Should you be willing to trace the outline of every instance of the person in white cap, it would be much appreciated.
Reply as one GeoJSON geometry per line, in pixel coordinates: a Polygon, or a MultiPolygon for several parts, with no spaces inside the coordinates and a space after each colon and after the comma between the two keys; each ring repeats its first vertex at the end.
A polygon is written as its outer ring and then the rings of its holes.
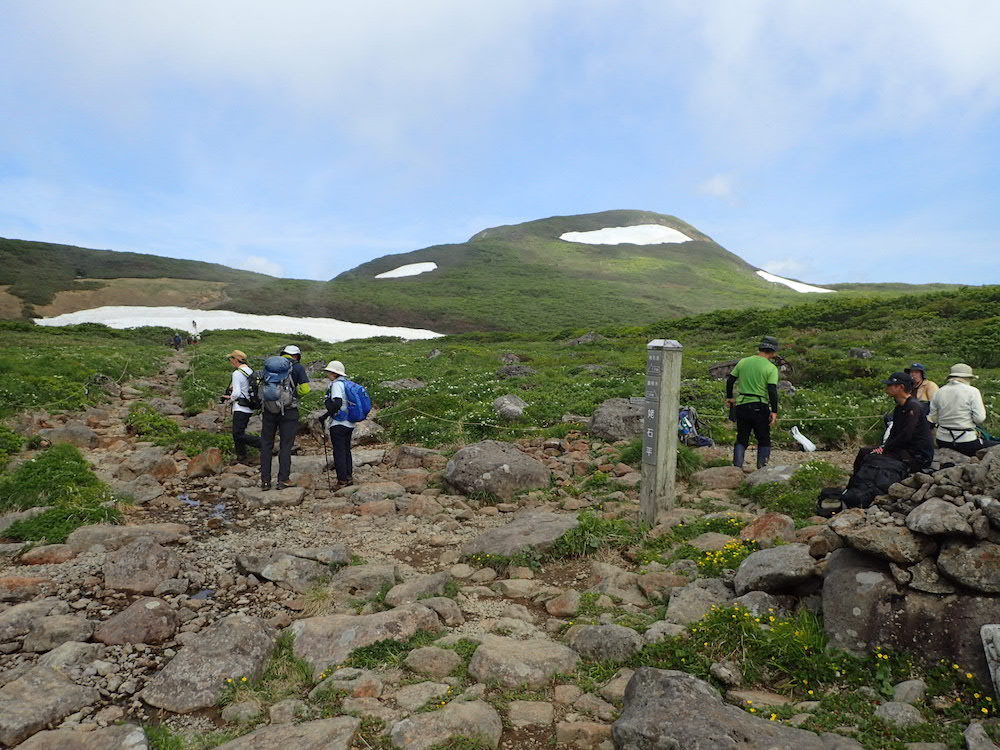
{"type": "Polygon", "coordinates": [[[357,424],[346,418],[347,394],[342,378],[346,378],[346,371],[342,362],[333,359],[324,369],[331,381],[326,392],[325,401],[327,412],[319,419],[323,423],[328,423],[335,468],[339,487],[347,486],[353,483],[353,467],[351,446],[353,430],[357,424]]]}
{"type": "Polygon", "coordinates": [[[948,448],[969,456],[974,455],[984,445],[975,428],[986,420],[986,411],[981,393],[978,389],[971,385],[971,381],[978,378],[968,364],[958,363],[953,366],[948,376],[948,382],[936,392],[930,404],[929,420],[937,425],[936,440],[938,448],[948,448]]]}

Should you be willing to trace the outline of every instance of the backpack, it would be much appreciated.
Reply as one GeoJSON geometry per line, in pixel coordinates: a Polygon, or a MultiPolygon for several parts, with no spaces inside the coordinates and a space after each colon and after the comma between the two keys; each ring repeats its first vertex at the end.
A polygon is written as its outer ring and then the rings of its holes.
{"type": "Polygon", "coordinates": [[[276,414],[283,414],[286,409],[297,407],[296,390],[295,385],[292,379],[292,362],[287,358],[280,356],[271,356],[265,360],[261,377],[259,383],[259,393],[261,404],[264,410],[276,414]]]}
{"type": "Polygon", "coordinates": [[[252,375],[246,376],[247,380],[247,396],[238,398],[237,403],[242,406],[255,410],[262,409],[262,404],[260,394],[260,388],[262,376],[254,372],[252,375]]]}
{"type": "Polygon", "coordinates": [[[684,407],[679,410],[678,419],[678,437],[680,442],[691,447],[703,447],[712,446],[714,443],[710,438],[700,435],[698,431],[700,424],[697,413],[694,407],[684,407]]]}
{"type": "Polygon", "coordinates": [[[347,402],[342,409],[342,411],[346,410],[348,421],[355,422],[363,421],[368,415],[372,408],[372,402],[368,393],[365,387],[344,377],[339,378],[344,385],[347,402]]]}
{"type": "Polygon", "coordinates": [[[828,487],[821,490],[818,496],[815,514],[824,518],[830,518],[835,514],[844,509],[843,495],[847,490],[842,487],[828,487]]]}
{"type": "Polygon", "coordinates": [[[855,507],[868,508],[876,496],[886,493],[891,485],[909,476],[910,472],[905,463],[898,459],[884,454],[871,454],[866,457],[857,471],[853,474],[843,495],[844,507],[855,507]]]}

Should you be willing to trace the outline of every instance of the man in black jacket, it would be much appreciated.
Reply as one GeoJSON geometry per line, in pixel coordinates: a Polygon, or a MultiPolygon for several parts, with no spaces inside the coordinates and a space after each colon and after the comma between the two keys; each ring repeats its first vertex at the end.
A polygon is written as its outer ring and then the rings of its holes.
{"type": "Polygon", "coordinates": [[[929,423],[926,418],[923,407],[913,394],[914,384],[913,378],[908,373],[896,372],[884,381],[886,394],[893,398],[896,404],[892,417],[892,425],[888,435],[879,447],[862,449],[855,460],[854,469],[856,473],[868,455],[886,455],[896,458],[904,463],[912,474],[927,468],[933,459],[934,451],[934,442],[929,423]]]}

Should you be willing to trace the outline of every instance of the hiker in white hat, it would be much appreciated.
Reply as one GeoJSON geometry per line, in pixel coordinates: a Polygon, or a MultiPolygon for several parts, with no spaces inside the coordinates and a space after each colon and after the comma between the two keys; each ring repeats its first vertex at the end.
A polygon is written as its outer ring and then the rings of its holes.
{"type": "Polygon", "coordinates": [[[320,420],[324,425],[328,424],[338,488],[353,484],[353,467],[351,447],[352,435],[356,424],[347,417],[348,396],[346,391],[347,375],[343,363],[337,360],[331,360],[324,369],[330,381],[325,398],[325,404],[327,411],[320,420]]]}
{"type": "Polygon", "coordinates": [[[931,402],[929,420],[937,425],[936,440],[938,448],[948,448],[969,456],[974,455],[984,445],[975,428],[986,420],[986,412],[981,392],[970,383],[974,379],[979,379],[968,364],[959,363],[952,366],[948,376],[948,382],[938,390],[931,402]]]}

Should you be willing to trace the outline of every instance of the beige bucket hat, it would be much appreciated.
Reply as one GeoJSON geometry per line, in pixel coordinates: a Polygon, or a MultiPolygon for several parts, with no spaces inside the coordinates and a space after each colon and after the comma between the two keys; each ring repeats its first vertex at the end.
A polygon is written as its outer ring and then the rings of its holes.
{"type": "Polygon", "coordinates": [[[346,372],[343,364],[340,361],[334,360],[330,361],[324,369],[325,371],[334,373],[342,376],[346,376],[346,372]]]}
{"type": "Polygon", "coordinates": [[[234,350],[225,356],[228,359],[232,359],[234,358],[241,363],[246,363],[247,359],[247,355],[243,352],[239,350],[234,350]]]}
{"type": "Polygon", "coordinates": [[[951,367],[948,377],[954,377],[972,379],[978,379],[979,376],[973,374],[973,370],[969,365],[962,363],[957,363],[951,367]]]}

